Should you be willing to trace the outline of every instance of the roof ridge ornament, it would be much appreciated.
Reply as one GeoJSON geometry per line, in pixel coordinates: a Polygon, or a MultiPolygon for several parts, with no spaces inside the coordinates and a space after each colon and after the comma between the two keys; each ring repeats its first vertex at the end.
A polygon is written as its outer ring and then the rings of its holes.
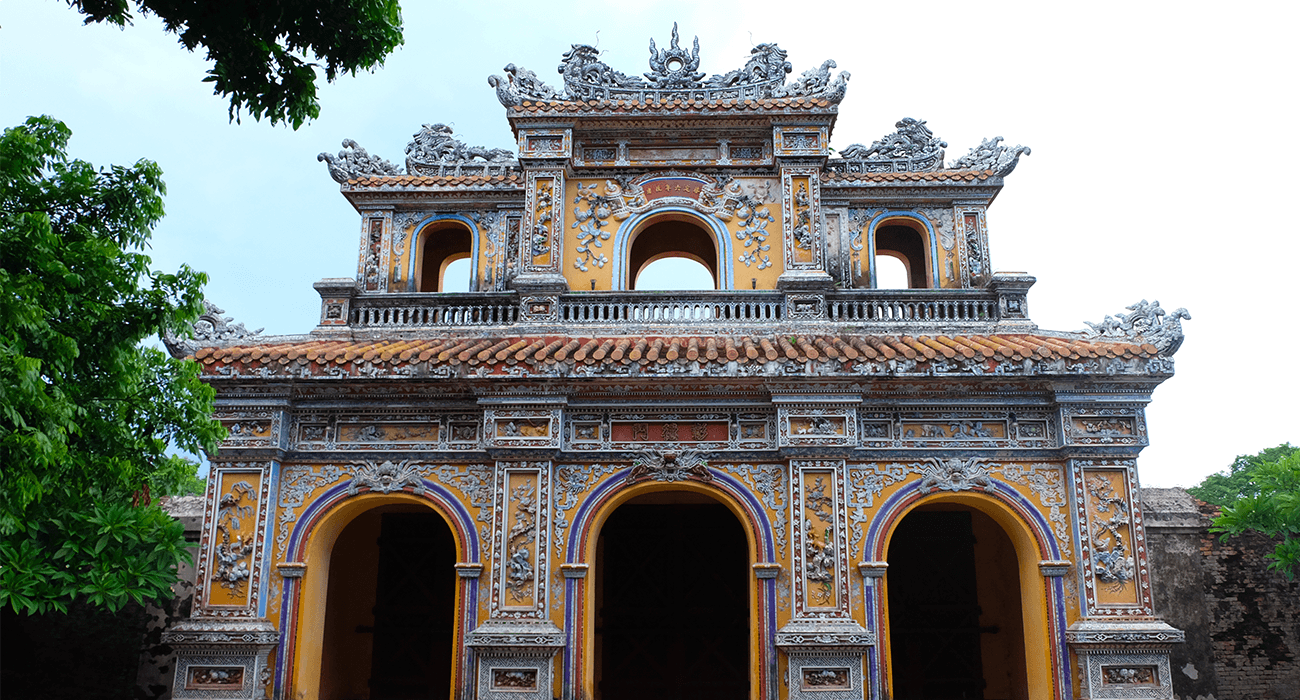
{"type": "Polygon", "coordinates": [[[672,31],[670,48],[656,50],[656,45],[652,36],[649,45],[650,57],[649,62],[652,72],[643,74],[655,87],[664,88],[693,87],[699,84],[705,74],[695,72],[699,65],[699,45],[698,36],[694,37],[693,50],[689,52],[679,47],[678,26],[674,21],[672,31]]]}
{"type": "Polygon", "coordinates": [[[341,142],[343,148],[336,157],[326,152],[318,153],[317,160],[326,162],[331,177],[337,182],[345,185],[349,180],[364,177],[402,175],[400,167],[384,159],[371,155],[353,139],[345,139],[341,142]]]}
{"type": "Polygon", "coordinates": [[[753,48],[749,59],[743,68],[706,78],[699,71],[699,44],[697,36],[690,51],[680,47],[678,30],[675,22],[670,46],[662,49],[650,39],[650,72],[644,73],[645,79],[616,71],[601,60],[599,51],[591,45],[575,44],[563,56],[557,71],[565,77],[563,93],[542,82],[532,71],[508,63],[505,76],[489,75],[488,84],[495,88],[500,102],[507,107],[519,106],[524,101],[559,102],[625,100],[635,102],[702,101],[738,101],[777,98],[816,98],[836,105],[843,99],[850,75],[846,70],[833,77],[830,70],[837,67],[835,61],[827,60],[819,67],[804,72],[798,79],[786,84],[786,75],[792,71],[786,52],[774,43],[761,43],[753,48]]]}
{"type": "Polygon", "coordinates": [[[999,177],[1005,177],[1014,170],[1021,155],[1030,155],[1031,148],[1020,145],[1009,147],[1001,145],[1002,137],[987,138],[965,155],[945,167],[944,160],[947,143],[933,134],[924,121],[906,117],[895,123],[897,131],[874,142],[870,147],[854,144],[840,151],[840,158],[828,161],[826,166],[829,171],[851,173],[926,172],[948,170],[973,171],[990,171],[999,177]]]}
{"type": "Polygon", "coordinates": [[[414,135],[406,147],[406,169],[409,174],[418,175],[430,174],[441,175],[443,166],[448,164],[483,163],[506,165],[515,165],[514,152],[508,149],[471,146],[453,136],[453,127],[440,124],[423,124],[421,130],[414,135]]]}
{"type": "Polygon", "coordinates": [[[237,340],[250,339],[260,335],[265,328],[259,328],[250,332],[242,323],[234,322],[233,317],[224,316],[225,311],[205,298],[202,303],[204,310],[189,328],[188,337],[179,336],[170,331],[165,331],[162,337],[165,346],[173,357],[182,357],[191,354],[200,348],[237,340]]]}
{"type": "Polygon", "coordinates": [[[1162,309],[1158,301],[1148,302],[1144,299],[1125,308],[1133,313],[1118,314],[1118,319],[1108,315],[1099,323],[1084,322],[1090,328],[1081,332],[1085,337],[1098,339],[1149,343],[1157,348],[1159,354],[1166,357],[1171,356],[1179,349],[1184,339],[1181,320],[1192,318],[1184,307],[1169,313],[1162,309]]]}
{"type": "Polygon", "coordinates": [[[853,144],[839,152],[845,163],[847,172],[875,173],[880,172],[922,172],[942,169],[947,143],[934,135],[923,120],[905,117],[895,123],[896,132],[885,136],[868,147],[861,144],[853,144]]]}
{"type": "Polygon", "coordinates": [[[1026,146],[1018,145],[1011,147],[1000,145],[1003,139],[1000,135],[991,139],[983,139],[980,145],[973,147],[967,155],[963,156],[949,165],[949,169],[956,170],[990,170],[1000,177],[1004,177],[1012,172],[1016,168],[1020,155],[1031,155],[1031,149],[1026,146]]]}

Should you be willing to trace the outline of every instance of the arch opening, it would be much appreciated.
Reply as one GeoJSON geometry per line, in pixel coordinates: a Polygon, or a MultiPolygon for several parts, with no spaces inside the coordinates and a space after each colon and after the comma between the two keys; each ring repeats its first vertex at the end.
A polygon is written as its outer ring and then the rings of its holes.
{"type": "Polygon", "coordinates": [[[636,233],[628,250],[628,269],[629,288],[636,289],[676,290],[719,289],[719,258],[717,245],[709,231],[698,223],[685,216],[671,216],[652,222],[636,233]],[[698,268],[686,261],[692,261],[707,270],[707,278],[699,273],[698,268]]]}
{"type": "Polygon", "coordinates": [[[908,219],[886,219],[877,227],[873,238],[874,246],[873,257],[876,264],[875,286],[882,289],[901,288],[923,289],[933,287],[927,262],[929,233],[923,226],[908,219]],[[883,260],[890,260],[885,264],[893,264],[890,259],[901,261],[906,272],[905,280],[901,286],[891,286],[898,284],[897,280],[882,278],[880,265],[883,260]]]}
{"type": "Polygon", "coordinates": [[[456,548],[453,534],[440,515],[430,509],[413,503],[376,506],[355,516],[339,533],[330,551],[320,662],[319,698],[323,700],[388,699],[443,696],[451,689],[455,649],[456,548]]]}
{"type": "Polygon", "coordinates": [[[603,524],[596,542],[594,576],[593,661],[595,698],[613,700],[666,697],[711,699],[748,698],[750,689],[750,608],[748,578],[749,547],[744,527],[729,507],[700,492],[690,491],[657,491],[636,496],[618,506],[603,524]]]}
{"type": "Polygon", "coordinates": [[[888,252],[876,254],[875,260],[876,276],[876,289],[908,289],[912,286],[910,282],[911,276],[906,259],[898,257],[888,252]]]}
{"type": "Polygon", "coordinates": [[[929,698],[970,698],[1027,700],[1030,696],[1027,664],[1020,561],[1012,538],[994,518],[978,509],[957,503],[938,503],[917,507],[901,519],[890,538],[888,554],[888,623],[892,697],[898,700],[929,698]]]}
{"type": "Polygon", "coordinates": [[[420,259],[415,280],[416,289],[420,292],[473,291],[472,260],[473,241],[470,231],[462,226],[453,224],[447,225],[432,224],[423,231],[420,252],[420,259]],[[454,263],[465,260],[463,273],[454,263]]]}

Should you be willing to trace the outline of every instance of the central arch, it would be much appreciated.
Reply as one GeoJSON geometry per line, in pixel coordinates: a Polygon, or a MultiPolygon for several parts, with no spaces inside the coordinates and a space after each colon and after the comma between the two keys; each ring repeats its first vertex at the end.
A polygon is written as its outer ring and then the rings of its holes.
{"type": "Polygon", "coordinates": [[[729,700],[746,700],[749,696],[749,631],[751,627],[747,580],[749,566],[745,530],[726,506],[701,493],[689,491],[662,491],[643,494],[622,504],[607,519],[597,540],[593,582],[594,607],[593,680],[596,700],[650,700],[663,697],[729,700]]]}
{"type": "MultiPolygon", "coordinates": [[[[706,482],[693,479],[671,482],[647,480],[631,484],[625,482],[630,470],[616,472],[594,489],[574,512],[567,541],[567,567],[576,567],[584,573],[597,564],[599,537],[608,520],[623,504],[648,494],[686,492],[722,505],[742,527],[747,566],[745,598],[748,612],[748,690],[745,696],[766,700],[778,697],[779,684],[774,636],[776,625],[776,582],[774,578],[758,576],[747,570],[757,563],[769,568],[776,555],[772,528],[763,506],[745,484],[730,474],[711,469],[712,479],[706,482]]],[[[566,588],[566,617],[567,643],[564,653],[564,682],[592,698],[596,691],[593,676],[596,608],[592,577],[569,578],[566,588]]]]}
{"type": "Polygon", "coordinates": [[[705,266],[713,277],[715,289],[732,289],[733,285],[732,251],[726,228],[721,222],[686,207],[666,206],[630,218],[619,227],[615,237],[612,275],[615,290],[634,290],[638,273],[649,264],[668,257],[679,257],[693,260],[705,266]]]}

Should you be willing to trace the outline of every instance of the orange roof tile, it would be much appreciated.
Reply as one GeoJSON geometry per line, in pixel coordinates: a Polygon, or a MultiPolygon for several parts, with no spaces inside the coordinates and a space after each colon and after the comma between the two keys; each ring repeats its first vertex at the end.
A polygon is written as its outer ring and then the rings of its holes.
{"type": "Polygon", "coordinates": [[[218,374],[214,365],[243,367],[347,365],[351,363],[380,363],[394,366],[413,363],[456,366],[576,363],[621,366],[676,363],[776,362],[781,360],[837,362],[842,365],[871,361],[881,362],[902,358],[920,364],[957,359],[982,363],[992,360],[1076,360],[1102,357],[1132,359],[1157,357],[1158,351],[1152,345],[1022,334],[988,335],[924,335],[920,336],[850,335],[785,336],[776,334],[760,336],[701,335],[640,338],[621,336],[476,337],[449,339],[419,339],[372,341],[324,341],[200,348],[193,355],[209,374],[218,374]]]}

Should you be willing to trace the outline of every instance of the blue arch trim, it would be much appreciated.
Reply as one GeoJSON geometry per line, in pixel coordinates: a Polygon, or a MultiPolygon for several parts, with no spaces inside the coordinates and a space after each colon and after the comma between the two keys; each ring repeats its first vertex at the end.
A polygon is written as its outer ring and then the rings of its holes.
{"type": "Polygon", "coordinates": [[[884,212],[874,217],[868,225],[868,257],[869,277],[871,288],[877,288],[876,249],[876,232],[879,225],[883,220],[890,219],[905,218],[924,225],[928,235],[929,263],[929,289],[935,289],[940,288],[940,283],[937,246],[937,236],[933,226],[925,217],[914,211],[908,210],[895,210],[884,212]]]}
{"type": "Polygon", "coordinates": [[[464,215],[458,214],[435,214],[419,221],[413,229],[414,233],[414,239],[410,250],[407,277],[407,291],[416,292],[416,261],[420,256],[418,252],[425,242],[425,234],[424,230],[428,225],[444,221],[456,221],[467,226],[471,235],[472,246],[470,254],[471,264],[470,291],[478,291],[480,275],[479,264],[480,233],[476,224],[464,215]]]}
{"type": "MultiPolygon", "coordinates": [[[[741,481],[717,469],[709,469],[718,488],[733,497],[749,514],[756,526],[756,550],[769,562],[775,561],[774,535],[771,523],[762,504],[741,481]]],[[[589,526],[588,520],[613,492],[623,488],[626,476],[632,471],[628,468],[614,473],[589,493],[578,507],[569,525],[565,558],[567,563],[575,563],[581,554],[579,545],[589,526]]],[[[767,646],[766,653],[773,666],[765,671],[773,685],[768,690],[767,698],[776,698],[775,640],[777,603],[776,598],[776,579],[759,580],[757,594],[766,601],[766,615],[762,640],[767,646]]],[[[577,594],[573,579],[565,579],[566,646],[563,651],[562,678],[566,686],[572,684],[577,672],[574,651],[574,635],[578,631],[577,614],[577,594]]]]}
{"type": "MultiPolygon", "coordinates": [[[[424,492],[434,497],[430,499],[434,501],[445,508],[447,513],[457,520],[464,537],[465,552],[468,563],[480,563],[480,556],[478,534],[472,517],[456,497],[442,485],[422,478],[424,492]]],[[[286,558],[290,561],[297,561],[305,534],[322,512],[347,498],[348,482],[332,487],[315,500],[299,517],[290,536],[286,549],[286,558]]]]}
{"type": "Polygon", "coordinates": [[[628,264],[632,234],[649,218],[671,212],[685,214],[705,224],[713,235],[718,256],[718,277],[719,289],[734,289],[733,253],[728,231],[725,225],[713,217],[684,206],[662,206],[642,213],[628,219],[619,226],[614,239],[612,267],[612,285],[615,290],[629,290],[632,283],[626,278],[629,274],[628,264]]]}
{"type": "MultiPolygon", "coordinates": [[[[1058,543],[1049,523],[1029,500],[1008,484],[994,478],[990,479],[993,488],[982,491],[1005,502],[1013,508],[1015,513],[1024,519],[1034,530],[1046,547],[1053,558],[1060,559],[1061,555],[1058,543]]],[[[882,503],[871,523],[863,543],[863,549],[860,555],[865,559],[869,558],[876,549],[884,533],[883,529],[903,504],[920,494],[920,481],[918,480],[899,490],[882,503]]]]}

